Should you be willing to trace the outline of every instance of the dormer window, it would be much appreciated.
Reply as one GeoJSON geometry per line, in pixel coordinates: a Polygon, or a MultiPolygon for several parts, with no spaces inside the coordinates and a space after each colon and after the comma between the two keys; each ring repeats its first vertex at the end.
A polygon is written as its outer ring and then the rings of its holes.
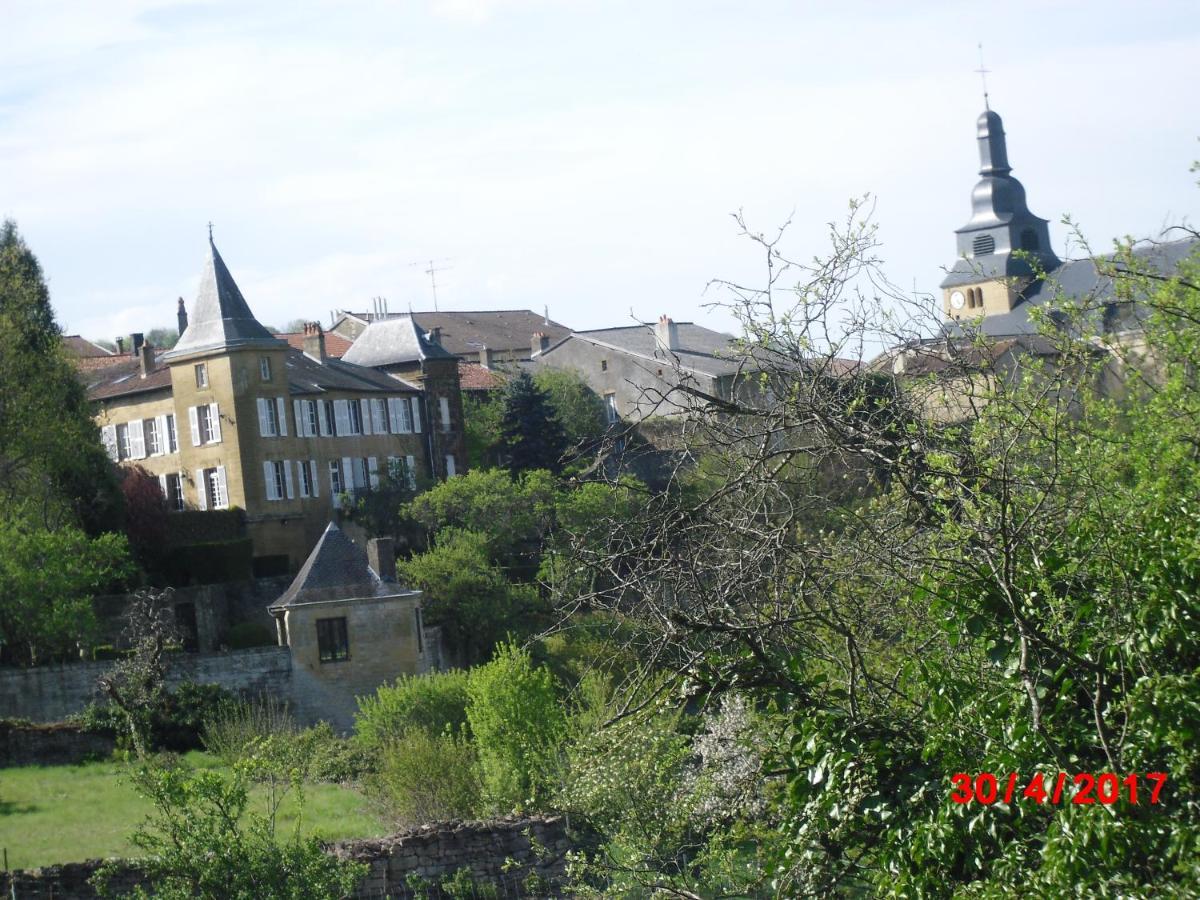
{"type": "Polygon", "coordinates": [[[989,255],[995,253],[995,240],[993,236],[989,235],[979,235],[974,238],[973,245],[973,252],[975,256],[989,255]]]}

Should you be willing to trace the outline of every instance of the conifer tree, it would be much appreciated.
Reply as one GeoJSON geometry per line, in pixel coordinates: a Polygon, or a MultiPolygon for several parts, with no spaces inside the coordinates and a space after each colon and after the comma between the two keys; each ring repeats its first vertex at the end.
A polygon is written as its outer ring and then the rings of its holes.
{"type": "Polygon", "coordinates": [[[40,265],[19,234],[15,223],[9,220],[0,225],[0,371],[0,508],[5,516],[33,516],[43,528],[75,523],[91,534],[120,529],[121,502],[113,468],[103,450],[82,385],[65,353],[40,265]]]}
{"type": "Polygon", "coordinates": [[[536,469],[546,469],[556,473],[560,472],[567,442],[565,433],[547,394],[540,390],[527,372],[523,371],[507,385],[501,431],[502,441],[509,469],[515,473],[536,469]]]}

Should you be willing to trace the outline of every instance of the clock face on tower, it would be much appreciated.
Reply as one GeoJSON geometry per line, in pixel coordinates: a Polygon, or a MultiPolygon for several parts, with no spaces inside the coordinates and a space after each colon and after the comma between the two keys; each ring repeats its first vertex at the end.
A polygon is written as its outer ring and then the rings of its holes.
{"type": "Polygon", "coordinates": [[[965,304],[965,297],[962,291],[954,291],[950,296],[950,304],[952,308],[959,310],[963,308],[965,304]]]}

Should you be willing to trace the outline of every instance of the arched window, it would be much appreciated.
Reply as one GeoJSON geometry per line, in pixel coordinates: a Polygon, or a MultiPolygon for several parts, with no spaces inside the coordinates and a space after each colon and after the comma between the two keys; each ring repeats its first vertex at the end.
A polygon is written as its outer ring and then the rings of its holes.
{"type": "Polygon", "coordinates": [[[973,241],[973,251],[974,255],[978,256],[991,254],[995,252],[995,240],[993,236],[984,234],[976,236],[973,241]]]}
{"type": "Polygon", "coordinates": [[[1039,243],[1037,233],[1032,229],[1024,229],[1021,234],[1020,242],[1022,251],[1037,252],[1039,248],[1039,243]]]}

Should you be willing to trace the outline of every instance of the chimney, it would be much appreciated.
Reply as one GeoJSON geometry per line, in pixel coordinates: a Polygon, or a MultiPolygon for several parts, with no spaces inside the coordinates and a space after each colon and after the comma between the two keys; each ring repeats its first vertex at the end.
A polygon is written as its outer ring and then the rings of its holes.
{"type": "Polygon", "coordinates": [[[367,546],[367,552],[369,565],[384,582],[395,582],[396,575],[394,543],[391,537],[369,539],[367,546]]]}
{"type": "Polygon", "coordinates": [[[144,342],[144,333],[131,333],[130,337],[132,345],[131,348],[131,355],[136,357],[139,353],[140,349],[144,342]]]}
{"type": "Polygon", "coordinates": [[[149,342],[144,342],[139,346],[137,354],[139,359],[140,377],[145,379],[154,369],[154,364],[155,354],[153,346],[149,342]]]}
{"type": "Polygon", "coordinates": [[[125,338],[121,336],[115,337],[115,342],[117,346],[119,355],[123,355],[125,351],[125,338]]]}
{"type": "Polygon", "coordinates": [[[655,327],[656,348],[664,353],[671,353],[679,350],[678,332],[677,325],[667,315],[662,314],[655,327]]]}
{"type": "Polygon", "coordinates": [[[178,333],[181,338],[188,326],[188,316],[185,303],[182,297],[178,297],[177,314],[178,333]]]}
{"type": "Polygon", "coordinates": [[[433,343],[440,344],[441,329],[440,326],[432,327],[427,334],[427,339],[433,343]]]}
{"type": "Polygon", "coordinates": [[[481,347],[479,354],[479,363],[483,368],[490,369],[493,367],[493,351],[485,345],[481,347]]]}
{"type": "Polygon", "coordinates": [[[303,352],[311,358],[322,364],[326,362],[326,354],[325,337],[321,325],[317,322],[309,322],[304,324],[303,352]]]}
{"type": "Polygon", "coordinates": [[[534,332],[532,336],[531,345],[531,356],[537,356],[546,351],[549,347],[550,342],[548,336],[542,332],[534,332]]]}

